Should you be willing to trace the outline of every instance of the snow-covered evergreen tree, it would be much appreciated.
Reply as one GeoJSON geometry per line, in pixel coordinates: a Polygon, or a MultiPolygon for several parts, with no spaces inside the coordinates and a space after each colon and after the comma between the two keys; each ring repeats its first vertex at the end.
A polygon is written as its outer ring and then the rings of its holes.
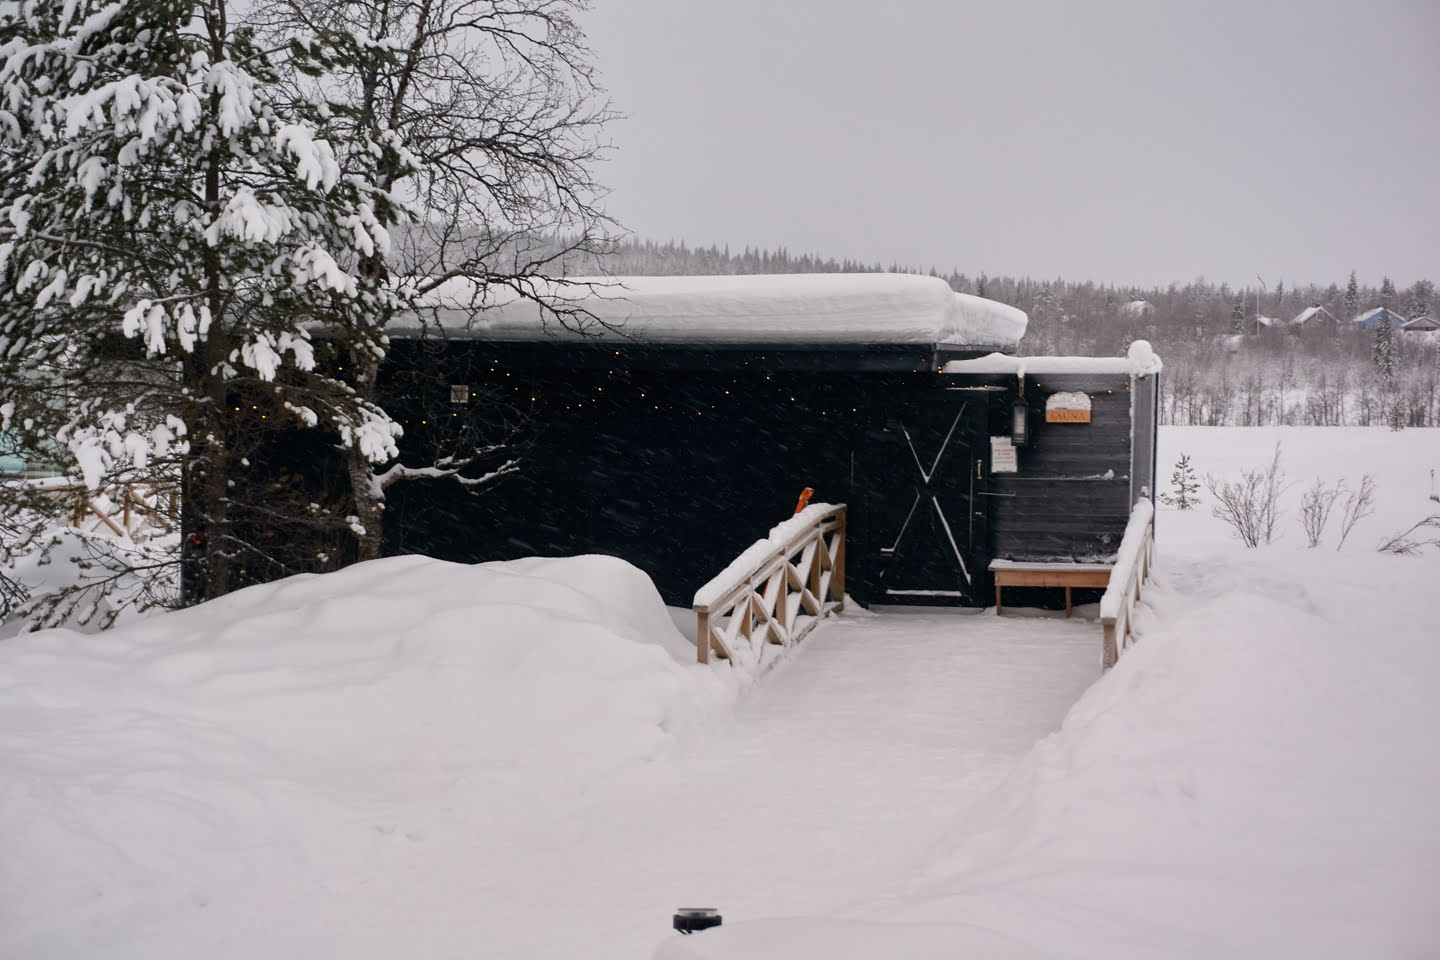
{"type": "Polygon", "coordinates": [[[1360,311],[1361,300],[1356,273],[1352,270],[1350,274],[1346,289],[1344,302],[1345,308],[1345,315],[1343,319],[1349,320],[1357,315],[1360,311]]]}
{"type": "Polygon", "coordinates": [[[1434,287],[1430,281],[1422,279],[1416,282],[1411,289],[1410,297],[1407,309],[1407,319],[1415,319],[1421,317],[1428,316],[1430,312],[1430,302],[1434,293],[1434,287]]]}
{"type": "Polygon", "coordinates": [[[1386,275],[1382,280],[1379,295],[1379,306],[1383,307],[1388,310],[1394,310],[1396,306],[1396,300],[1397,292],[1394,282],[1386,275]]]}
{"type": "Polygon", "coordinates": [[[1379,315],[1375,324],[1372,356],[1382,382],[1388,388],[1394,385],[1398,358],[1394,327],[1390,317],[1387,313],[1379,315]]]}
{"type": "MultiPolygon", "coordinates": [[[[0,71],[0,163],[0,408],[37,438],[57,437],[73,471],[88,484],[171,457],[184,489],[185,578],[189,599],[222,594],[250,580],[292,572],[280,554],[289,526],[320,523],[308,505],[279,499],[273,487],[239,481],[250,454],[274,431],[321,427],[338,443],[376,461],[394,456],[399,428],[379,407],[360,398],[334,373],[355,358],[376,358],[384,352],[383,321],[404,299],[361,267],[384,250],[404,204],[360,175],[345,171],[332,134],[349,107],[287,93],[296,72],[318,75],[351,50],[299,36],[279,48],[260,46],[223,0],[75,0],[9,5],[0,71]],[[40,369],[82,388],[63,397],[19,389],[20,374],[40,369]]],[[[366,138],[349,122],[348,149],[384,158],[395,169],[407,165],[406,153],[396,138],[366,138]]]]}
{"type": "Polygon", "coordinates": [[[1231,305],[1230,318],[1231,316],[1231,332],[1234,334],[1243,334],[1245,331],[1245,310],[1242,296],[1237,294],[1231,305]]]}

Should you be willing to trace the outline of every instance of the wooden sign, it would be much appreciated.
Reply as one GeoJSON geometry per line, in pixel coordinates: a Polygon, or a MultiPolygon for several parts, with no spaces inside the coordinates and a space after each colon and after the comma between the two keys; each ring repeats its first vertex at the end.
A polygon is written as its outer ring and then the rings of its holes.
{"type": "Polygon", "coordinates": [[[1049,396],[1046,401],[1046,423],[1091,423],[1091,398],[1083,392],[1074,391],[1072,392],[1058,392],[1049,396]]]}

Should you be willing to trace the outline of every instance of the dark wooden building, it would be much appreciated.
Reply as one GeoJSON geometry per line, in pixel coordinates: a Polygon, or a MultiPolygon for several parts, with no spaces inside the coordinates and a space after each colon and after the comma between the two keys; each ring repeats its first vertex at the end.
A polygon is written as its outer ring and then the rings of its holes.
{"type": "Polygon", "coordinates": [[[409,463],[435,456],[450,438],[504,409],[517,415],[511,450],[521,467],[476,497],[445,481],[399,484],[390,494],[387,549],[465,561],[582,553],[618,554],[648,572],[668,603],[688,607],[695,590],[792,509],[802,488],[814,487],[816,501],[848,503],[848,591],[858,602],[987,605],[993,588],[987,566],[992,558],[1094,561],[1114,555],[1133,503],[1153,490],[1158,365],[1147,358],[1009,358],[991,352],[1016,345],[1025,316],[1012,308],[958,295],[934,278],[862,276],[814,278],[669,278],[627,281],[624,333],[593,337],[549,336],[537,320],[484,310],[482,323],[443,324],[437,336],[398,328],[382,377],[382,398],[407,428],[402,448],[409,463]],[[1055,395],[1082,409],[1056,410],[1055,395]]]}

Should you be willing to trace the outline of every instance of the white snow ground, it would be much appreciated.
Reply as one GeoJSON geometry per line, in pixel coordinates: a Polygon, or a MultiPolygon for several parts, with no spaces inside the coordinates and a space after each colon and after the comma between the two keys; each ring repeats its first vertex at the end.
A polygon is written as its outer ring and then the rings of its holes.
{"type": "Polygon", "coordinates": [[[1207,510],[1162,509],[1157,519],[1157,583],[1145,596],[1140,642],[1074,706],[1061,729],[1008,768],[1004,781],[977,802],[956,802],[925,863],[874,883],[872,896],[818,918],[774,904],[762,920],[737,925],[661,943],[659,960],[741,960],[978,957],[1211,958],[1215,957],[1412,958],[1440,956],[1440,822],[1434,807],[1440,788],[1440,552],[1402,558],[1373,552],[1378,539],[1440,509],[1429,497],[1431,468],[1440,471],[1440,431],[1348,428],[1163,428],[1159,458],[1164,479],[1181,451],[1191,454],[1197,472],[1229,476],[1266,462],[1277,439],[1291,479],[1278,543],[1252,552],[1239,547],[1207,510]],[[1380,497],[1375,516],[1358,524],[1341,553],[1333,517],[1326,547],[1306,550],[1295,512],[1301,489],[1317,475],[1357,483],[1367,470],[1375,476],[1380,497]]]}
{"type": "Polygon", "coordinates": [[[1182,448],[1203,475],[1260,463],[1282,436],[1293,478],[1374,471],[1382,503],[1341,552],[1304,550],[1291,499],[1280,544],[1247,553],[1205,512],[1159,512],[1159,584],[1148,592],[1142,641],[1098,684],[1098,627],[1079,621],[891,611],[829,623],[758,684],[679,661],[687,651],[651,587],[619,563],[596,558],[465,567],[407,558],[283,583],[91,637],[55,631],[0,642],[0,957],[639,957],[690,958],[1016,956],[1431,956],[1440,954],[1440,823],[1432,812],[1440,787],[1437,553],[1407,559],[1374,554],[1374,541],[1429,511],[1427,469],[1440,467],[1440,432],[1303,429],[1162,430],[1161,476],[1182,448]],[[670,911],[683,904],[720,906],[727,926],[692,938],[664,937],[670,911]]]}

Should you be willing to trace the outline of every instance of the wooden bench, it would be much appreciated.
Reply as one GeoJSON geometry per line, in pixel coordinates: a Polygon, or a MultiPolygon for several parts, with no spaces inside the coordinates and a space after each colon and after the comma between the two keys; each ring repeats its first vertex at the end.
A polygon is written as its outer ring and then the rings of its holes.
{"type": "Polygon", "coordinates": [[[1002,588],[1008,586],[1041,587],[1059,587],[1065,589],[1066,617],[1072,614],[1072,588],[1089,588],[1104,589],[1108,587],[1113,566],[1109,564],[1095,564],[1060,562],[1033,562],[1002,560],[992,560],[989,568],[994,575],[996,616],[1003,615],[1002,588]]]}

